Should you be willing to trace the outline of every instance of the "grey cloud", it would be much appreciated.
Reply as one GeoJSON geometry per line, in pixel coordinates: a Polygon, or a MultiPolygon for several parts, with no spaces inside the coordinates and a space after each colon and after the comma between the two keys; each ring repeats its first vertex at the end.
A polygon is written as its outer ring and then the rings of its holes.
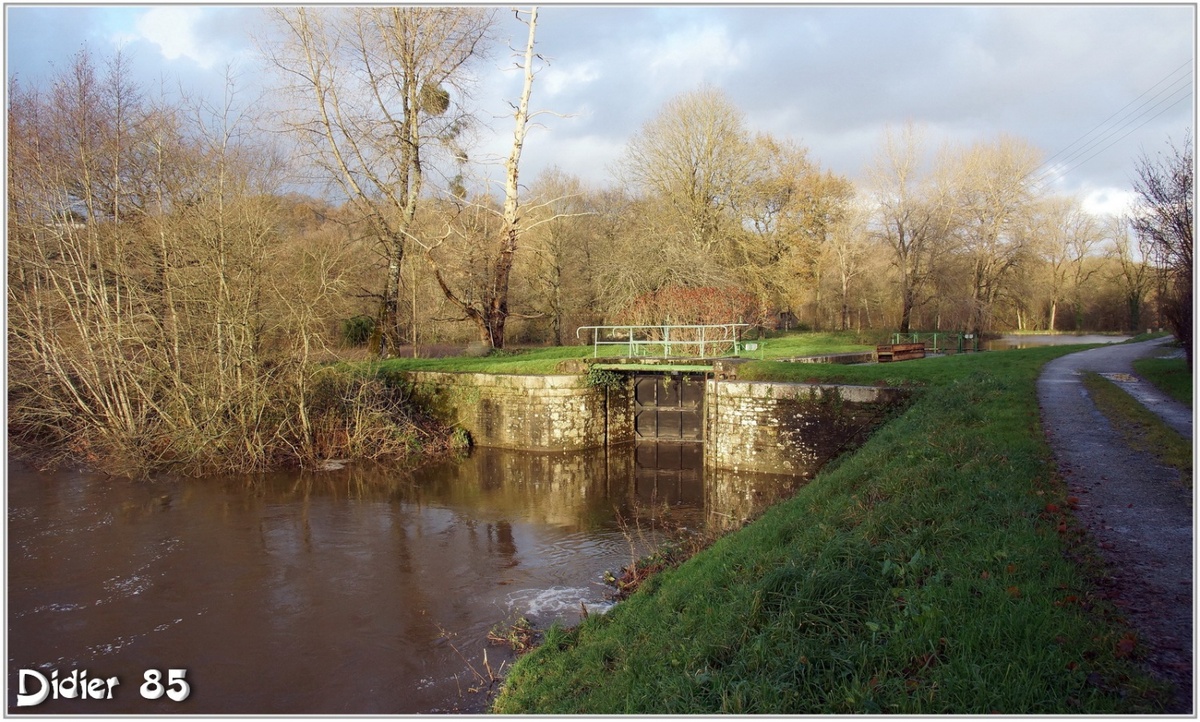
{"type": "Polygon", "coordinates": [[[63,8],[43,7],[8,7],[5,15],[6,37],[5,48],[6,70],[9,77],[15,74],[23,81],[34,81],[48,76],[68,66],[73,55],[85,47],[107,51],[110,43],[96,31],[100,25],[98,8],[71,7],[71,22],[64,22],[63,8]]]}
{"type": "MultiPolygon", "coordinates": [[[[601,124],[626,137],[673,95],[692,89],[687,83],[659,88],[647,82],[627,56],[638,41],[654,42],[669,21],[677,28],[724,24],[733,43],[744,42],[750,53],[750,63],[710,77],[744,110],[751,125],[805,142],[819,161],[841,173],[856,175],[875,148],[863,148],[863,140],[908,120],[944,129],[958,139],[990,137],[1002,132],[1023,137],[1050,154],[1064,148],[1192,56],[1194,9],[1181,6],[1063,6],[801,7],[680,7],[628,15],[623,7],[590,12],[587,22],[567,32],[584,41],[559,53],[596,54],[610,74],[583,90],[597,115],[585,131],[596,132],[601,124]]],[[[1185,102],[1077,169],[1075,184],[1124,184],[1138,138],[1153,140],[1185,131],[1191,103],[1185,102]]],[[[573,8],[548,8],[546,13],[573,14],[573,8]]],[[[575,131],[564,123],[557,132],[570,137],[575,131]]]]}
{"type": "MultiPolygon", "coordinates": [[[[875,151],[884,127],[913,120],[958,140],[991,137],[1002,132],[1025,138],[1048,154],[1062,150],[1189,59],[1195,47],[1195,7],[1181,5],[789,6],[549,6],[541,7],[537,50],[565,70],[587,66],[595,73],[584,82],[565,83],[552,95],[534,89],[533,106],[575,116],[542,118],[547,128],[530,137],[526,178],[548,163],[595,182],[608,182],[606,163],[670,98],[706,82],[723,90],[745,113],[749,126],[803,142],[824,167],[854,177],[875,151]],[[649,70],[658,55],[698,47],[707,30],[723,32],[741,63],[713,52],[670,73],[649,70]],[[683,38],[675,47],[667,44],[668,37],[683,38]]],[[[27,73],[56,57],[61,65],[86,40],[99,50],[100,8],[9,8],[9,71],[27,73]]],[[[1142,148],[1157,149],[1169,135],[1179,139],[1190,126],[1194,99],[1188,98],[1153,120],[1147,111],[1136,120],[1147,124],[1118,143],[1115,135],[1094,147],[1100,153],[1068,175],[1063,187],[1127,186],[1133,160],[1142,148]]],[[[495,131],[482,145],[503,154],[510,129],[508,101],[519,93],[519,73],[498,73],[510,60],[502,45],[481,69],[476,94],[480,118],[495,131]]],[[[231,55],[252,47],[247,32],[261,23],[261,9],[253,6],[210,6],[198,34],[231,55]]],[[[165,63],[152,47],[133,46],[141,70],[153,78],[169,72],[181,82],[202,84],[210,94],[220,88],[221,67],[207,74],[185,62],[165,63]]],[[[525,31],[506,8],[497,7],[498,37],[520,47],[525,31]]],[[[242,82],[251,83],[259,76],[246,66],[242,82]]]]}

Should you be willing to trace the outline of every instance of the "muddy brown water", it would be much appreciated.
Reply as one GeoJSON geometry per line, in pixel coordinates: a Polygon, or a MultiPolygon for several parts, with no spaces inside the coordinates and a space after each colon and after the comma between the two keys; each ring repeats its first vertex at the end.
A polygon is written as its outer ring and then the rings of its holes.
{"type": "Polygon", "coordinates": [[[696,445],[657,449],[622,448],[565,455],[483,450],[412,473],[377,467],[260,476],[136,482],[76,471],[40,474],[10,460],[7,471],[8,707],[9,714],[390,714],[482,711],[487,701],[478,676],[508,663],[512,652],[485,642],[492,625],[524,615],[540,626],[577,623],[583,606],[602,614],[611,604],[603,578],[662,541],[663,528],[727,527],[793,492],[803,478],[704,472],[696,445]],[[77,680],[85,669],[92,686],[116,678],[111,698],[66,698],[72,673],[77,680]],[[156,694],[150,670],[160,670],[162,691],[183,691],[168,675],[181,669],[188,696],[180,702],[156,694]],[[33,671],[46,680],[47,698],[35,706],[16,706],[22,674],[30,696],[43,687],[33,671]]]}

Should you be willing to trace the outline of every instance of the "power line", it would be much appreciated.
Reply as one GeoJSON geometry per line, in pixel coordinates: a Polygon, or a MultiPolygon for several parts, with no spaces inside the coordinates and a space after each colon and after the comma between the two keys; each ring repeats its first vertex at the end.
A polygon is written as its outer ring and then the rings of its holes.
{"type": "MultiPolygon", "coordinates": [[[[1063,169],[1056,174],[1058,175],[1064,175],[1078,168],[1090,160],[1108,149],[1128,136],[1185,100],[1191,97],[1192,93],[1190,91],[1169,105],[1145,120],[1107,145],[1088,156],[1074,165],[1063,169]]],[[[1033,181],[1039,184],[1046,178],[1039,177],[1033,181]]]]}
{"type": "MultiPolygon", "coordinates": [[[[1102,143],[1131,124],[1136,122],[1163,104],[1168,102],[1181,91],[1185,91],[1185,96],[1190,93],[1190,83],[1187,78],[1182,79],[1185,84],[1178,87],[1169,87],[1151,97],[1136,108],[1137,113],[1132,113],[1101,135],[1097,137],[1059,161],[1056,165],[1061,166],[1069,165],[1082,155],[1089,153],[1098,145],[1102,143]],[[1169,92],[1168,96],[1149,106],[1145,107],[1163,94],[1169,92]]],[[[1047,167],[1043,174],[1052,172],[1053,168],[1047,167]]],[[[1177,100],[1170,104],[1172,108],[1178,101],[1177,100]]],[[[1046,166],[1048,161],[1042,164],[1046,166]]]]}
{"type": "Polygon", "coordinates": [[[1026,177],[1033,183],[1040,185],[1054,176],[1061,176],[1076,169],[1175,106],[1192,96],[1191,85],[1191,59],[1169,73],[1159,81],[1086,133],[1048,158],[1026,177]],[[1066,153],[1112,122],[1115,118],[1119,119],[1097,137],[1092,138],[1072,152],[1066,153]],[[1133,123],[1138,124],[1102,147],[1097,147],[1133,123]],[[1165,83],[1169,84],[1139,104],[1137,102],[1165,83]],[[1184,76],[1174,78],[1183,68],[1190,68],[1184,76]],[[1049,162],[1065,153],[1064,157],[1052,166],[1049,162]],[[1168,102],[1165,108],[1154,111],[1168,102]]]}
{"type": "Polygon", "coordinates": [[[1190,79],[1182,78],[1183,84],[1177,87],[1171,86],[1156,94],[1134,109],[1141,112],[1136,115],[1132,113],[1127,117],[1122,119],[1120,123],[1059,161],[1059,165],[1067,165],[1080,156],[1089,152],[1092,148],[1106,140],[1114,134],[1169,100],[1181,90],[1190,90],[1190,79]],[[1169,91],[1167,97],[1146,108],[1147,105],[1169,91]]]}
{"type": "Polygon", "coordinates": [[[1137,116],[1126,119],[1122,124],[1111,129],[1103,136],[1052,167],[1048,167],[1040,172],[1035,171],[1030,180],[1037,185],[1055,176],[1062,176],[1077,169],[1090,160],[1119,142],[1164,113],[1193,95],[1189,87],[1175,90],[1172,95],[1160,101],[1137,116]],[[1101,147],[1097,146],[1134,123],[1138,124],[1101,147]],[[1154,111],[1164,104],[1168,104],[1156,112],[1154,111]],[[1182,95],[1175,97],[1182,90],[1182,95]],[[1085,153],[1089,154],[1079,159],[1085,153]]]}
{"type": "Polygon", "coordinates": [[[1102,121],[1096,126],[1067,146],[1046,159],[1044,163],[1048,163],[1059,155],[1065,152],[1106,124],[1115,117],[1121,114],[1128,108],[1157,87],[1167,81],[1174,75],[1184,68],[1189,68],[1189,75],[1192,60],[1190,59],[1173,70],[1163,78],[1124,106],[1102,121]]]}

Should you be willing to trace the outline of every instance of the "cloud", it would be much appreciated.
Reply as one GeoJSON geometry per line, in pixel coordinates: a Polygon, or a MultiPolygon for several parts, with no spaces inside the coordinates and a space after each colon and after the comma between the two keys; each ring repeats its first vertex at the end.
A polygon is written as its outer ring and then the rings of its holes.
{"type": "Polygon", "coordinates": [[[564,139],[553,146],[535,146],[531,148],[528,157],[530,172],[526,177],[532,182],[546,169],[556,167],[568,174],[574,176],[595,187],[602,187],[610,183],[609,170],[624,153],[625,143],[611,138],[594,135],[582,135],[564,139]]]}
{"type": "Polygon", "coordinates": [[[143,41],[155,47],[166,61],[187,61],[204,70],[211,70],[243,59],[251,53],[251,44],[248,31],[257,24],[257,9],[250,7],[227,7],[164,5],[142,10],[126,27],[112,32],[110,38],[118,44],[134,43],[143,41]]]}
{"type": "MultiPolygon", "coordinates": [[[[602,177],[601,165],[672,98],[706,84],[726,93],[752,128],[802,142],[825,168],[854,177],[877,149],[884,127],[912,121],[928,128],[931,147],[946,141],[969,143],[1007,133],[1031,142],[1055,162],[1054,187],[1064,191],[1122,187],[1138,154],[1189,131],[1194,103],[1189,62],[1194,56],[1196,10],[1184,5],[1013,5],[989,6],[731,5],[715,6],[546,6],[540,15],[537,50],[552,61],[535,82],[533,106],[571,117],[542,116],[546,127],[529,140],[529,171],[536,176],[538,163],[555,162],[567,172],[591,178],[602,177]],[[1136,122],[1076,155],[1059,153],[1180,67],[1180,102],[1155,118],[1153,112],[1136,114],[1136,122]]],[[[247,33],[262,24],[254,6],[164,6],[9,8],[8,69],[26,79],[45,73],[52,60],[59,68],[81,44],[122,38],[153,84],[162,73],[190,87],[196,81],[218,86],[225,63],[242,64],[246,83],[256,82],[247,33]]],[[[520,73],[501,73],[499,65],[482,63],[476,100],[484,145],[505,150],[511,139],[511,101],[520,92],[520,73]]],[[[501,35],[510,33],[519,48],[527,30],[508,13],[499,13],[501,35]]]]}
{"type": "Polygon", "coordinates": [[[1133,192],[1126,189],[1114,188],[1102,188],[1088,191],[1084,193],[1081,203],[1082,208],[1087,212],[1098,216],[1102,215],[1117,216],[1128,214],[1133,207],[1136,196],[1133,192]]]}
{"type": "Polygon", "coordinates": [[[657,81],[670,83],[683,92],[689,87],[727,75],[735,70],[742,64],[746,51],[745,42],[731,39],[726,28],[719,26],[691,26],[678,29],[635,49],[633,53],[647,73],[657,81]]]}
{"type": "Polygon", "coordinates": [[[95,32],[95,28],[103,24],[104,13],[100,7],[72,7],[71,22],[65,21],[61,7],[11,7],[6,9],[5,64],[9,77],[16,76],[23,82],[35,83],[69,66],[73,55],[86,47],[94,49],[102,45],[103,37],[95,32]]]}
{"type": "MultiPolygon", "coordinates": [[[[596,178],[598,170],[579,167],[603,154],[587,152],[578,137],[604,138],[607,148],[618,148],[671,98],[705,84],[725,92],[744,113],[749,127],[802,142],[823,167],[855,178],[876,153],[885,127],[912,121],[928,129],[931,153],[944,142],[971,143],[1005,133],[1025,139],[1051,157],[1191,57],[1193,9],[1176,7],[1022,6],[812,6],[674,7],[545,8],[538,49],[557,61],[561,75],[544,74],[534,93],[546,107],[575,117],[547,121],[550,131],[531,140],[530,148],[546,146],[548,157],[560,158],[566,171],[596,178]]],[[[1054,183],[1058,190],[1121,186],[1138,142],[1150,142],[1189,114],[1183,104],[1121,143],[1079,156],[1054,183]]]]}
{"type": "Polygon", "coordinates": [[[163,56],[170,61],[185,56],[207,70],[220,59],[218,51],[211,47],[204,47],[197,36],[195,27],[201,19],[204,10],[197,7],[171,6],[159,6],[150,9],[137,19],[135,23],[136,32],[142,38],[158,46],[163,56]]]}
{"type": "Polygon", "coordinates": [[[577,92],[583,87],[600,78],[601,74],[597,63],[590,61],[579,63],[573,63],[563,64],[553,63],[542,72],[538,74],[539,92],[552,97],[558,95],[567,90],[577,92]]]}

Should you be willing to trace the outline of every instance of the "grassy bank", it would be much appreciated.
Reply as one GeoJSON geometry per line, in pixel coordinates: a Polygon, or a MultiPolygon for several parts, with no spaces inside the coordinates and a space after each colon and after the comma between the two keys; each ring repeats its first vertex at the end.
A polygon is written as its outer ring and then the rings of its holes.
{"type": "Polygon", "coordinates": [[[1144,358],[1134,362],[1134,369],[1139,375],[1173,398],[1191,407],[1193,402],[1193,376],[1185,358],[1144,358]]]}
{"type": "MultiPolygon", "coordinates": [[[[844,332],[811,332],[768,335],[764,340],[760,354],[767,360],[797,357],[811,355],[846,353],[873,350],[877,344],[886,343],[890,334],[883,332],[862,334],[851,331],[844,332]]],[[[752,352],[751,356],[760,355],[752,352]]]]}
{"type": "Polygon", "coordinates": [[[390,372],[409,371],[461,372],[500,374],[553,374],[560,362],[569,359],[591,357],[592,347],[573,346],[521,350],[496,351],[484,356],[458,356],[439,358],[395,358],[377,363],[379,369],[390,372]]]}
{"type": "Polygon", "coordinates": [[[1176,469],[1179,474],[1179,483],[1191,489],[1193,468],[1193,444],[1191,439],[1185,438],[1166,424],[1155,414],[1109,380],[1095,373],[1087,373],[1084,377],[1084,384],[1096,406],[1120,432],[1127,444],[1152,456],[1164,465],[1176,469]]]}
{"type": "Polygon", "coordinates": [[[1077,539],[1062,482],[1057,478],[1039,426],[1035,382],[1041,364],[1071,348],[1043,348],[860,367],[806,366],[761,362],[743,368],[755,377],[918,384],[925,387],[908,413],[885,426],[854,455],[834,463],[787,502],[673,570],[665,571],[605,616],[594,616],[572,630],[551,629],[542,646],[515,664],[493,709],[502,713],[676,714],[699,713],[934,713],[1083,714],[1153,711],[1156,691],[1130,664],[1139,649],[1095,594],[1087,572],[1071,553],[1077,539]]]}

